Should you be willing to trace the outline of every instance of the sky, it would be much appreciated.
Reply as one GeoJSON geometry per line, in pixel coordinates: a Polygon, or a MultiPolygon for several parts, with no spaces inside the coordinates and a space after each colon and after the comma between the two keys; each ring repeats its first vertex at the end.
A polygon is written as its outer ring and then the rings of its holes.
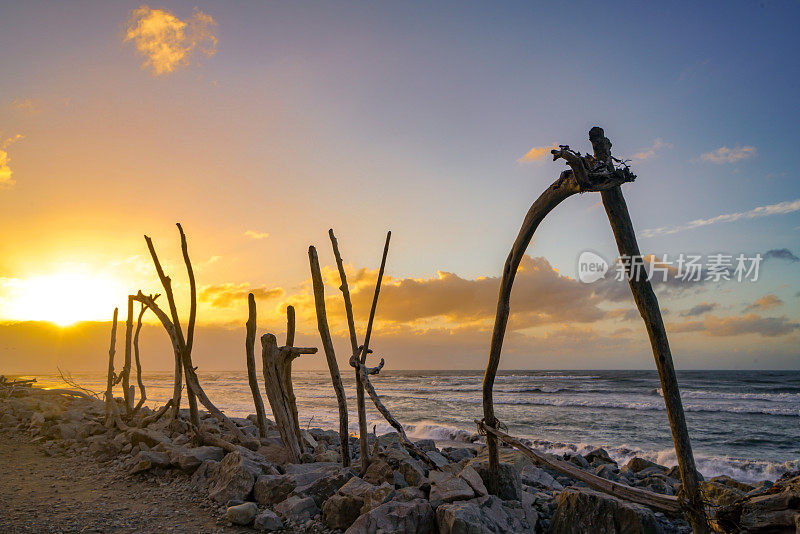
{"type": "MultiPolygon", "coordinates": [[[[188,317],[188,286],[175,222],[185,228],[198,285],[199,313],[194,359],[200,370],[242,369],[247,292],[257,296],[259,331],[283,335],[287,304],[298,308],[298,344],[320,346],[313,306],[307,248],[316,245],[324,271],[327,306],[341,367],[349,356],[339,284],[327,231],[334,227],[347,266],[361,340],[387,230],[392,237],[372,345],[393,369],[478,369],[485,368],[502,266],[530,203],[566,168],[548,155],[552,146],[567,144],[586,153],[590,127],[603,126],[616,154],[639,178],[623,189],[643,253],[670,267],[670,280],[655,282],[677,369],[800,369],[800,187],[795,162],[798,143],[800,63],[792,53],[800,7],[796,2],[600,3],[362,2],[158,2],[0,2],[0,226],[0,372],[102,371],[107,363],[110,322],[115,305],[124,319],[127,294],[162,292],[142,236],[151,236],[175,288],[182,315],[188,317]],[[674,261],[683,255],[761,258],[757,280],[716,279],[707,268],[699,281],[678,280],[674,261]]],[[[568,198],[538,228],[515,284],[501,368],[651,369],[654,365],[644,329],[625,282],[614,280],[616,245],[597,193],[568,198]],[[579,280],[578,263],[583,251],[592,251],[611,265],[605,278],[589,284],[579,280]]],[[[141,335],[144,370],[171,370],[170,342],[151,314],[141,335]]],[[[296,359],[298,369],[323,369],[326,359],[320,354],[296,359]]]]}

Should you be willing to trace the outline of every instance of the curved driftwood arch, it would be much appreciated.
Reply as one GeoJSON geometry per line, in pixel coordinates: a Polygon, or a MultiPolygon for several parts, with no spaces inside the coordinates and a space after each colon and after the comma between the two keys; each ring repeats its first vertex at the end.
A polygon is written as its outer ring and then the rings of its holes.
{"type": "MultiPolygon", "coordinates": [[[[635,177],[622,162],[611,156],[611,141],[605,137],[602,128],[594,127],[588,132],[595,154],[582,156],[564,144],[552,152],[554,160],[564,159],[570,169],[562,172],[558,179],[540,195],[530,208],[505,263],[502,276],[488,362],[483,383],[483,398],[484,418],[479,426],[486,434],[489,452],[490,492],[497,494],[499,465],[498,452],[498,438],[505,434],[496,431],[499,423],[494,411],[493,389],[509,315],[511,290],[521,260],[539,224],[560,202],[577,193],[600,192],[621,255],[636,256],[640,254],[620,184],[634,181],[635,177]]],[[[681,504],[695,533],[708,532],[708,525],[699,492],[698,479],[670,350],[657,300],[648,279],[639,280],[628,272],[631,290],[648,332],[661,383],[683,484],[681,504]]]]}

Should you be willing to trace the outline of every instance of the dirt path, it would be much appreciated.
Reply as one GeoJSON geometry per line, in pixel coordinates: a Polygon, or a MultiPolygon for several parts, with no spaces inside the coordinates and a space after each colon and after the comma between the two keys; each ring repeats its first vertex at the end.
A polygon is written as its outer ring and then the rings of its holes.
{"type": "Polygon", "coordinates": [[[14,533],[141,532],[174,532],[213,533],[253,532],[252,530],[227,527],[224,521],[218,521],[219,513],[214,504],[188,490],[188,476],[173,471],[169,482],[151,475],[130,476],[100,464],[93,457],[80,455],[66,455],[60,449],[50,450],[39,444],[31,444],[28,437],[0,430],[0,531],[4,534],[14,533]]]}

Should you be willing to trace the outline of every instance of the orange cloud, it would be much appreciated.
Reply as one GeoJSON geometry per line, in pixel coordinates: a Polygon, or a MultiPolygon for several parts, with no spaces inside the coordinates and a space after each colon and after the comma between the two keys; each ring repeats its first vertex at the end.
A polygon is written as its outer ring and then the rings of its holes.
{"type": "Polygon", "coordinates": [[[783,302],[780,298],[773,294],[768,294],[758,299],[750,305],[744,308],[744,311],[757,310],[763,310],[772,308],[777,307],[783,305],[783,302]]]}
{"type": "Polygon", "coordinates": [[[739,146],[732,148],[723,146],[715,150],[705,153],[700,156],[701,160],[717,164],[734,163],[757,156],[757,149],[753,146],[739,146]]]}
{"type": "Polygon", "coordinates": [[[252,239],[259,240],[268,238],[270,234],[265,232],[260,232],[253,230],[248,230],[243,233],[244,236],[252,239]]]}
{"type": "Polygon", "coordinates": [[[702,321],[685,322],[671,325],[668,331],[677,333],[692,332],[701,332],[706,335],[714,337],[721,337],[736,336],[746,334],[755,334],[765,337],[775,337],[789,334],[800,329],[800,323],[789,320],[785,317],[762,317],[753,313],[742,316],[719,317],[713,316],[708,316],[702,321]]]}
{"type": "Polygon", "coordinates": [[[209,302],[212,306],[224,308],[232,306],[238,301],[242,303],[246,301],[248,293],[253,293],[256,299],[262,300],[278,298],[284,295],[284,290],[281,288],[268,288],[265,286],[253,287],[247,283],[238,284],[228,283],[205,286],[201,288],[198,297],[201,302],[209,302]]]}
{"type": "Polygon", "coordinates": [[[141,68],[150,68],[155,76],[171,73],[181,66],[187,65],[192,54],[197,51],[209,56],[216,52],[217,38],[214,33],[216,23],[211,16],[197,9],[188,21],[183,21],[170,12],[162,9],[152,9],[145,4],[131,12],[126,27],[125,42],[132,41],[137,50],[145,59],[141,68]]]}
{"type": "Polygon", "coordinates": [[[640,161],[653,158],[659,150],[664,149],[668,149],[673,147],[673,145],[664,141],[660,138],[657,138],[650,147],[646,148],[635,154],[631,157],[635,161],[640,161]]]}
{"type": "Polygon", "coordinates": [[[22,134],[16,134],[16,135],[3,141],[0,145],[0,188],[13,186],[16,183],[12,177],[13,172],[9,165],[10,161],[10,157],[8,153],[5,149],[15,142],[23,138],[22,134]]]}
{"type": "Polygon", "coordinates": [[[547,146],[534,147],[518,160],[519,163],[537,161],[541,160],[545,158],[550,155],[550,151],[559,148],[555,142],[553,145],[547,146]]]}

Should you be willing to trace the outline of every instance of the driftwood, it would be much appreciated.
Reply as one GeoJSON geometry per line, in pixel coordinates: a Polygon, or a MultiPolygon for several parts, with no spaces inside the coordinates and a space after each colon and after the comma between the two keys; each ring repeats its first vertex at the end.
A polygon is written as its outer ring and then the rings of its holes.
{"type": "Polygon", "coordinates": [[[143,417],[138,426],[141,427],[145,427],[161,418],[169,409],[172,405],[174,399],[169,399],[165,405],[163,406],[153,414],[144,418],[143,417]]]}
{"type": "MultiPolygon", "coordinates": [[[[65,372],[59,367],[57,367],[60,377],[64,383],[84,394],[86,398],[93,397],[99,399],[100,397],[98,393],[94,391],[82,386],[73,378],[69,372],[65,372]]],[[[30,381],[23,381],[29,386],[37,380],[33,379],[30,381]]],[[[57,390],[60,391],[71,391],[71,394],[75,394],[75,391],[67,390],[57,390]]],[[[0,385],[5,385],[1,379],[0,380],[0,385]]],[[[50,392],[54,390],[46,390],[50,392]]]]}
{"type": "MultiPolygon", "coordinates": [[[[190,311],[184,349],[186,353],[184,360],[188,359],[191,363],[191,357],[196,319],[197,302],[196,291],[196,284],[192,265],[189,256],[187,239],[180,223],[176,223],[180,236],[182,253],[188,276],[190,293],[190,311]]],[[[195,424],[199,424],[199,417],[196,397],[194,391],[187,387],[187,398],[190,410],[190,420],[195,424]]],[[[184,376],[188,372],[184,369],[184,376]]],[[[186,378],[188,384],[189,378],[186,378]]]]}
{"type": "Polygon", "coordinates": [[[296,402],[291,381],[291,366],[293,359],[302,354],[313,354],[317,352],[317,348],[297,348],[290,346],[278,347],[276,337],[270,333],[261,336],[262,350],[262,367],[266,392],[275,422],[290,459],[294,464],[299,462],[304,446],[298,422],[296,402]]]}
{"type": "MultiPolygon", "coordinates": [[[[688,518],[695,533],[707,532],[709,528],[700,492],[696,468],[670,348],[657,298],[647,277],[631,273],[632,265],[627,263],[625,267],[633,297],[647,330],[659,376],[682,480],[682,494],[688,518]]],[[[603,204],[613,231],[620,255],[632,258],[641,257],[633,226],[621,188],[617,186],[601,192],[603,204]]],[[[609,171],[614,170],[614,161],[611,155],[611,141],[605,137],[603,128],[595,127],[590,130],[589,137],[594,149],[595,160],[605,165],[609,171]]]]}
{"type": "Polygon", "coordinates": [[[348,467],[350,463],[348,420],[346,397],[336,358],[328,324],[325,303],[324,287],[317,253],[314,246],[310,246],[308,250],[313,287],[318,328],[337,400],[339,415],[339,426],[341,457],[343,467],[348,467]]]}
{"type": "MultiPolygon", "coordinates": [[[[141,293],[141,291],[133,298],[144,304],[153,312],[163,325],[169,336],[176,354],[181,355],[187,386],[208,411],[230,430],[236,438],[240,442],[246,447],[256,451],[259,445],[258,441],[246,436],[237,425],[221,412],[211,401],[205,393],[200,384],[188,352],[184,348],[174,326],[164,311],[160,309],[152,298],[141,293]]],[[[191,421],[196,426],[200,426],[191,421]]]]}
{"type": "Polygon", "coordinates": [[[113,388],[115,380],[114,365],[114,361],[116,342],[116,337],[118,317],[118,308],[115,308],[113,315],[109,353],[109,359],[107,375],[107,385],[105,394],[106,410],[106,425],[110,426],[113,420],[114,412],[112,408],[114,402],[113,395],[113,388]]]}
{"type": "MultiPolygon", "coordinates": [[[[140,397],[133,411],[134,414],[140,410],[147,398],[146,391],[143,381],[140,359],[139,342],[139,337],[142,326],[142,319],[144,314],[147,310],[147,306],[140,302],[141,307],[137,319],[137,324],[133,339],[133,344],[134,356],[137,373],[137,381],[140,393],[140,397]]],[[[151,297],[154,301],[159,295],[155,294],[151,297]]]]}
{"type": "MultiPolygon", "coordinates": [[[[337,240],[331,228],[329,234],[341,282],[340,289],[342,293],[347,320],[351,345],[351,354],[356,354],[359,349],[355,330],[354,317],[350,293],[342,258],[339,249],[337,240]]],[[[370,465],[370,457],[368,445],[368,434],[366,417],[365,394],[364,388],[360,373],[356,366],[355,371],[355,378],[357,398],[357,408],[359,431],[359,438],[362,475],[370,465]]]]}
{"type": "Polygon", "coordinates": [[[132,353],[133,311],[133,304],[132,295],[129,294],[127,304],[124,363],[121,373],[121,382],[126,413],[130,414],[133,408],[133,398],[131,394],[130,379],[132,353]]]}
{"type": "Polygon", "coordinates": [[[614,482],[590,473],[581,469],[569,462],[558,459],[551,455],[537,451],[528,447],[516,438],[476,420],[480,433],[491,435],[520,451],[524,455],[541,465],[544,465],[576,480],[582,481],[592,488],[622,499],[644,505],[659,511],[673,514],[682,512],[681,504],[678,497],[660,494],[645,489],[637,488],[614,482]]]}
{"type": "Polygon", "coordinates": [[[259,437],[266,437],[267,427],[265,410],[257,379],[254,349],[257,324],[255,299],[253,294],[249,292],[248,299],[248,308],[249,312],[248,319],[246,323],[246,337],[245,344],[246,360],[248,375],[248,380],[252,395],[256,412],[257,425],[259,430],[259,437]]]}

